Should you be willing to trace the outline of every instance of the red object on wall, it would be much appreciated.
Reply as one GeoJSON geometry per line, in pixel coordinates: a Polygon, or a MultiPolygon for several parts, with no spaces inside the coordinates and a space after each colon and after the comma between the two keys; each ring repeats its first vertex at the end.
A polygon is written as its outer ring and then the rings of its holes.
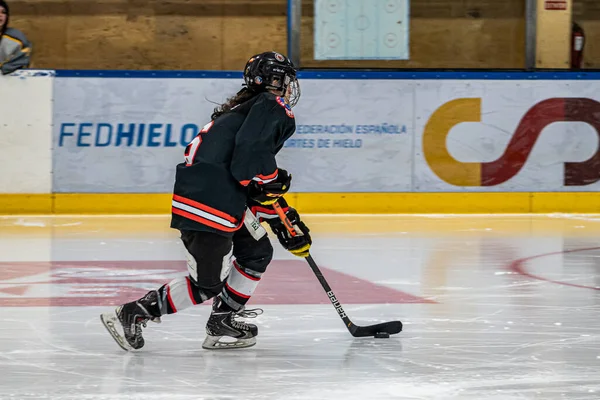
{"type": "Polygon", "coordinates": [[[585,44],[585,33],[581,26],[574,22],[572,26],[571,45],[571,69],[583,69],[583,52],[585,44]]]}
{"type": "Polygon", "coordinates": [[[545,11],[546,10],[567,10],[567,1],[565,0],[546,0],[544,4],[545,11]]]}

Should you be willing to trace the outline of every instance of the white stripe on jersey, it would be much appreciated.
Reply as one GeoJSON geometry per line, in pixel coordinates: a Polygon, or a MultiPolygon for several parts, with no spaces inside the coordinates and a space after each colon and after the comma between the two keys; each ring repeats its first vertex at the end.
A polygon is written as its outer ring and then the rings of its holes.
{"type": "Polygon", "coordinates": [[[191,213],[219,224],[229,228],[235,228],[238,226],[225,219],[194,207],[177,201],[172,199],[172,206],[174,207],[191,213]]]}
{"type": "Polygon", "coordinates": [[[262,179],[258,177],[255,177],[251,179],[253,180],[263,184],[268,183],[269,183],[276,180],[278,176],[277,174],[274,178],[268,179],[262,179]]]}

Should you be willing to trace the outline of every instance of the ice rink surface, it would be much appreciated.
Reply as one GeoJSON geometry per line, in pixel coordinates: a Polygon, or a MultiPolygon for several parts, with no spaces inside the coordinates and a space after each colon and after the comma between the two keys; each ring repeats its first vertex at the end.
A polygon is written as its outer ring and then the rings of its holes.
{"type": "Polygon", "coordinates": [[[203,305],[163,318],[162,324],[149,324],[145,331],[146,347],[135,353],[124,353],[100,325],[99,313],[186,273],[183,250],[167,216],[129,217],[122,216],[0,217],[0,399],[230,400],[271,399],[301,400],[440,399],[498,400],[503,399],[600,399],[600,216],[564,215],[526,216],[306,216],[313,235],[312,253],[354,324],[369,324],[395,319],[403,320],[404,331],[388,339],[352,339],[305,262],[288,254],[274,241],[275,257],[248,307],[261,307],[266,312],[255,320],[259,328],[258,345],[248,349],[209,351],[201,349],[209,306],[203,305]]]}

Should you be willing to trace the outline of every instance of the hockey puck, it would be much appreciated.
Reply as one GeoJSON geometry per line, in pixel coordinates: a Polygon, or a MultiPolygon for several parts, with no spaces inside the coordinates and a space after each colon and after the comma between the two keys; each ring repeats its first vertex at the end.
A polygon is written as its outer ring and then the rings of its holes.
{"type": "Polygon", "coordinates": [[[376,338],[389,338],[390,336],[390,334],[386,332],[378,332],[373,336],[376,338]]]}

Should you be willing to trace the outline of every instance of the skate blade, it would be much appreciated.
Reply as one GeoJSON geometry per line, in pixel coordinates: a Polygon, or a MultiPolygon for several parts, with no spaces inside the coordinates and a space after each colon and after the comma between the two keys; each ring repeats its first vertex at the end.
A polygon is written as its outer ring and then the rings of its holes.
{"type": "Polygon", "coordinates": [[[128,352],[134,350],[127,342],[124,337],[124,336],[120,334],[116,327],[120,324],[114,311],[109,313],[104,313],[100,315],[100,319],[104,326],[115,341],[122,349],[128,352]]]}
{"type": "Polygon", "coordinates": [[[245,339],[238,339],[232,342],[222,341],[220,340],[225,336],[213,336],[207,335],[202,345],[203,348],[209,350],[219,350],[239,348],[245,348],[254,346],[256,343],[256,337],[245,339]]]}

